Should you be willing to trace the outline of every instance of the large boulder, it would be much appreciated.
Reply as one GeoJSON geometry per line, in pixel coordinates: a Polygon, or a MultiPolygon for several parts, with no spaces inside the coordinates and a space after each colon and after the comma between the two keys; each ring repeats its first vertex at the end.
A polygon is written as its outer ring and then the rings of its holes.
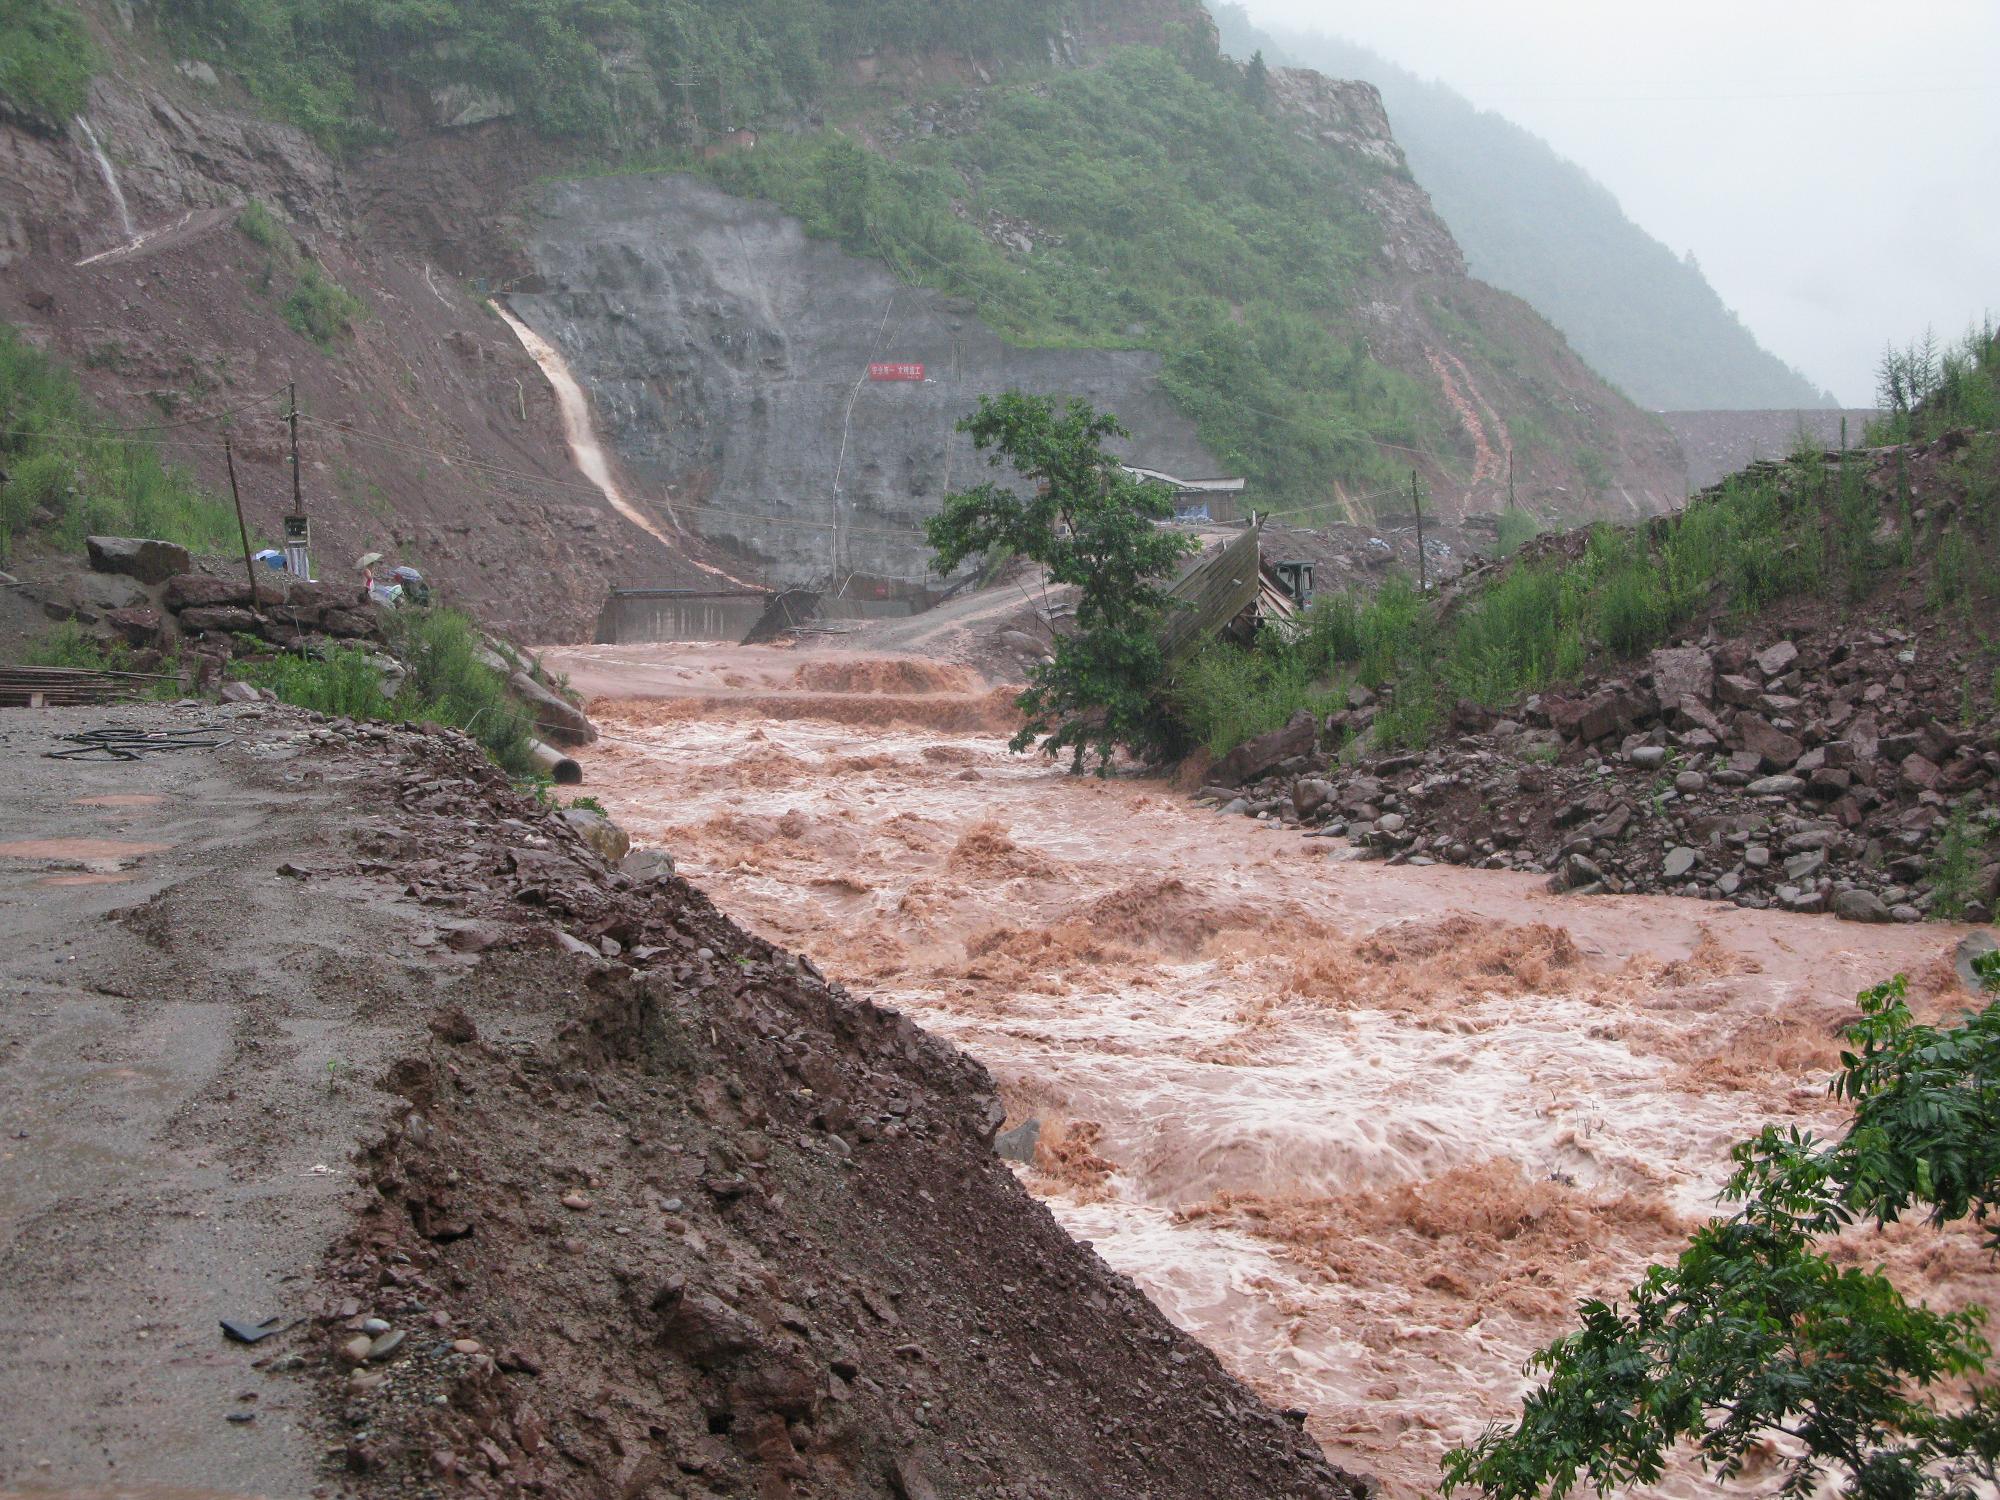
{"type": "Polygon", "coordinates": [[[1735,728],[1736,737],[1744,750],[1757,755],[1764,770],[1772,772],[1787,771],[1798,762],[1805,748],[1799,739],[1778,729],[1759,715],[1747,712],[1739,715],[1735,728]]]}
{"type": "Polygon", "coordinates": [[[185,572],[167,579],[164,597],[165,607],[176,614],[188,608],[209,608],[223,606],[244,606],[250,603],[249,586],[244,578],[220,578],[208,575],[185,572]]]}
{"type": "Polygon", "coordinates": [[[1237,746],[1214,767],[1209,775],[1219,786],[1239,786],[1268,774],[1286,760],[1310,753],[1316,745],[1318,724],[1316,717],[1306,709],[1294,713],[1286,725],[1237,746]]]}
{"type": "Polygon", "coordinates": [[[589,808],[572,806],[564,810],[562,817],[606,863],[616,868],[631,850],[630,837],[603,813],[589,808]]]}
{"type": "Polygon", "coordinates": [[[29,587],[23,591],[39,603],[48,618],[59,621],[75,620],[86,625],[97,625],[118,610],[144,607],[150,602],[146,589],[129,577],[108,574],[84,572],[65,575],[51,584],[29,587]]]}
{"type": "Polygon", "coordinates": [[[146,605],[114,610],[105,615],[105,623],[129,645],[145,648],[158,645],[161,639],[162,617],[159,611],[146,605]]]}
{"type": "Polygon", "coordinates": [[[1681,706],[1684,700],[1692,700],[1699,705],[1706,705],[1711,699],[1715,677],[1714,664],[1708,652],[1698,647],[1659,648],[1651,653],[1649,664],[1659,711],[1663,714],[1670,713],[1681,706]]]}
{"type": "Polygon", "coordinates": [[[246,608],[226,605],[190,607],[181,611],[178,617],[180,627],[185,632],[207,634],[255,633],[258,625],[257,617],[246,608]]]}
{"type": "Polygon", "coordinates": [[[193,563],[188,549],[178,544],[160,540],[109,536],[89,536],[86,541],[90,565],[94,571],[128,576],[149,585],[162,583],[177,574],[187,574],[193,563]]]}
{"type": "Polygon", "coordinates": [[[1853,922],[1881,924],[1894,921],[1889,907],[1874,893],[1857,888],[1838,892],[1832,900],[1832,910],[1839,919],[1853,922]]]}

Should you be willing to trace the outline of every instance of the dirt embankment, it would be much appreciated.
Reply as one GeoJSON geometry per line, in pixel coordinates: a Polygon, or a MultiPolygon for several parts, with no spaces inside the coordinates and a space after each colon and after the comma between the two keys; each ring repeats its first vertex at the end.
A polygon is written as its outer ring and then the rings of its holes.
{"type": "MultiPolygon", "coordinates": [[[[35,941],[7,959],[38,1013],[8,1017],[8,1117],[35,1124],[9,1156],[29,1194],[0,1247],[12,1283],[44,1289],[0,1328],[12,1350],[0,1422],[0,1482],[237,1484],[246,1492],[290,1492],[333,1481],[346,1492],[670,1496],[1343,1496],[1347,1489],[1295,1424],[1263,1405],[1028,1197],[990,1148],[1002,1111],[985,1069],[893,1012],[851,998],[804,961],[744,933],[684,882],[612,871],[565,820],[512,791],[455,733],[314,722],[285,710],[250,708],[223,721],[233,744],[113,769],[40,760],[44,739],[76,716],[11,717],[4,746],[23,768],[25,843],[0,851],[0,900],[35,941]],[[36,1037],[91,1026],[97,1055],[132,1077],[72,1068],[36,1037]],[[218,1316],[279,1313],[284,1331],[250,1350],[222,1341],[218,1316]],[[147,1029],[171,1037],[156,1065],[125,1057],[147,1029]]],[[[190,715],[151,708],[116,711],[138,723],[190,715]]]]}

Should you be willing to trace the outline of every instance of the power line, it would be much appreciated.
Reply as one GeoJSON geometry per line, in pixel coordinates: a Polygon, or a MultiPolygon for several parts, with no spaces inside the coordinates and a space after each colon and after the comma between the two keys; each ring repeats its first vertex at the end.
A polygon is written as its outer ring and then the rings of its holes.
{"type": "Polygon", "coordinates": [[[65,422],[41,429],[6,429],[4,435],[29,437],[60,435],[117,437],[144,433],[184,430],[205,425],[245,413],[277,399],[284,392],[273,391],[226,410],[181,420],[127,425],[65,422]]]}

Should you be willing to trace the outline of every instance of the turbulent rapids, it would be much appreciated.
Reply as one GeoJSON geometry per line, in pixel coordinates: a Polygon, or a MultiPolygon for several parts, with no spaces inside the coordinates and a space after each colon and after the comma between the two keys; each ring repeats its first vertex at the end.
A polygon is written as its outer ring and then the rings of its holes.
{"type": "MultiPolygon", "coordinates": [[[[689,646],[551,653],[594,702],[606,739],[588,757],[593,790],[639,843],[663,846],[731,915],[967,1048],[995,1073],[1015,1124],[1034,1117],[1043,1128],[1028,1182],[1060,1219],[1276,1405],[1302,1407],[1331,1458],[1405,1496],[1430,1493],[1440,1453],[1517,1410],[1527,1352],[1569,1327],[1577,1298],[1616,1292],[1713,1209],[1729,1145],[1767,1120],[1837,1128],[1823,1085],[1856,990],[1899,969],[1910,974],[1919,1011],[1938,1015],[1959,1004],[1944,928],[1856,926],[1654,898],[1561,899],[1528,877],[1352,862],[1340,846],[1197,810],[1165,782],[1081,779],[1004,750],[1004,698],[959,669],[934,664],[689,646]]],[[[1888,1264],[1934,1302],[1992,1301],[1992,1275],[1974,1240],[1913,1232],[1868,1237],[1840,1253],[1888,1264]]],[[[1714,1494],[1715,1482],[1689,1470],[1657,1493],[1714,1494]]]]}

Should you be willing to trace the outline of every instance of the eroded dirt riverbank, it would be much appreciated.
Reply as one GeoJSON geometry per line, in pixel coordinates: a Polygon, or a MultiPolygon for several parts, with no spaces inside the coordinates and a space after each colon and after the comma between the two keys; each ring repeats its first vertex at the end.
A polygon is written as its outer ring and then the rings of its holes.
{"type": "MultiPolygon", "coordinates": [[[[1729,1144],[1768,1119],[1834,1127],[1822,1086],[1855,991],[1897,970],[1909,972],[1920,1012],[1958,1006],[1948,958],[1957,929],[1863,927],[1657,898],[1557,899],[1529,877],[1348,862],[1342,846],[1199,811],[1162,783],[1076,779],[1005,751],[980,686],[951,668],[666,647],[558,653],[558,664],[603,698],[595,709],[607,739],[589,755],[591,788],[639,841],[672,849],[684,872],[738,919],[969,1049],[997,1075],[1013,1120],[1039,1117],[1046,1131],[1031,1182],[1063,1220],[1279,1406],[1302,1406],[1331,1457],[1407,1496],[1429,1492],[1439,1453],[1517,1408],[1523,1356],[1567,1326],[1577,1297],[1616,1291],[1711,1209],[1729,1144]]],[[[1975,1244],[1910,1234],[1857,1246],[1856,1256],[1887,1259],[1934,1301],[1991,1300],[1996,1282],[1975,1244]]],[[[1689,1473],[1661,1493],[1714,1494],[1713,1482],[1689,1473]]]]}

